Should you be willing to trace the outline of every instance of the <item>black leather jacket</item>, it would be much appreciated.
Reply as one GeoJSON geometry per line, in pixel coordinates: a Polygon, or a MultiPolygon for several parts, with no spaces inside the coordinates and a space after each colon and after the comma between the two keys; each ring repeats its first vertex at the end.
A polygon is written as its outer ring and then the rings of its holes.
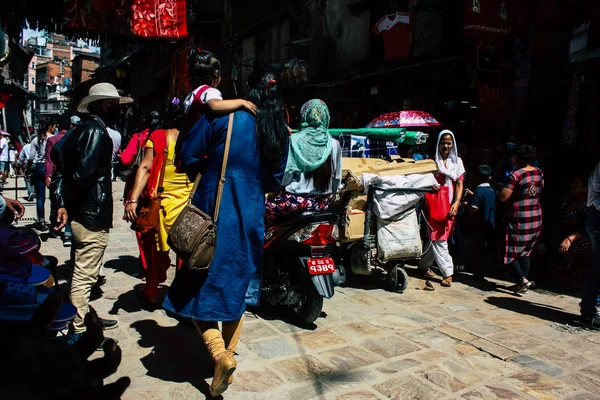
{"type": "Polygon", "coordinates": [[[95,115],[87,115],[79,126],[65,136],[60,151],[63,169],[57,180],[57,187],[56,192],[58,207],[65,207],[68,213],[70,221],[75,221],[87,226],[99,228],[111,228],[113,212],[111,169],[113,144],[103,121],[95,115]]]}

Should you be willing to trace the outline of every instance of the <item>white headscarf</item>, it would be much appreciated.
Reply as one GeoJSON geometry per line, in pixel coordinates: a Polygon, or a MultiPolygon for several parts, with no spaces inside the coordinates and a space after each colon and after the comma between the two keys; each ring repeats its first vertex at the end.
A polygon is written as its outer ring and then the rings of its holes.
{"type": "Polygon", "coordinates": [[[439,172],[446,176],[446,181],[443,186],[449,186],[449,194],[450,202],[452,202],[454,193],[454,182],[458,180],[465,172],[463,161],[458,155],[457,143],[454,134],[449,130],[444,130],[439,133],[437,142],[435,159],[439,172]],[[439,150],[439,146],[441,139],[444,135],[451,135],[454,145],[444,165],[444,160],[439,150]]]}

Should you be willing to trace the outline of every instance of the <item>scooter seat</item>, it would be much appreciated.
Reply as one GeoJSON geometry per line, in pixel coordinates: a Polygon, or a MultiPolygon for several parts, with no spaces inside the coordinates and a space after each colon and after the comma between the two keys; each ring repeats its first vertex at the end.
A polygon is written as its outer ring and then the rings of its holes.
{"type": "Polygon", "coordinates": [[[286,215],[279,217],[275,220],[275,225],[281,226],[286,225],[291,225],[303,223],[306,224],[320,222],[330,222],[337,223],[339,219],[339,215],[334,213],[329,212],[315,211],[305,211],[286,215]]]}

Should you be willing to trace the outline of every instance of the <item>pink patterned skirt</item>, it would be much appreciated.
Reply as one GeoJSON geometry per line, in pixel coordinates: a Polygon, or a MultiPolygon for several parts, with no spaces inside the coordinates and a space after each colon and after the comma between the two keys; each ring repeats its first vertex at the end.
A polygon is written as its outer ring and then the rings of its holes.
{"type": "Polygon", "coordinates": [[[330,197],[329,195],[297,195],[283,192],[268,196],[265,199],[265,228],[272,226],[276,218],[299,212],[308,211],[324,211],[328,209],[330,197]]]}

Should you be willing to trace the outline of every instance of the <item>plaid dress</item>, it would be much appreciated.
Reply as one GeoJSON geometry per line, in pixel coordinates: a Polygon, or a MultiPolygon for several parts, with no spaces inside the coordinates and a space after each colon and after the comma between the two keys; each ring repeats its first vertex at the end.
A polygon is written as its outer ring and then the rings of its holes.
{"type": "Polygon", "coordinates": [[[539,202],[542,188],[543,174],[541,170],[537,168],[531,171],[519,170],[513,172],[509,175],[507,183],[505,187],[512,190],[513,194],[509,202],[507,213],[506,249],[504,257],[504,263],[509,264],[519,257],[525,257],[529,256],[542,230],[542,210],[539,202]]]}

